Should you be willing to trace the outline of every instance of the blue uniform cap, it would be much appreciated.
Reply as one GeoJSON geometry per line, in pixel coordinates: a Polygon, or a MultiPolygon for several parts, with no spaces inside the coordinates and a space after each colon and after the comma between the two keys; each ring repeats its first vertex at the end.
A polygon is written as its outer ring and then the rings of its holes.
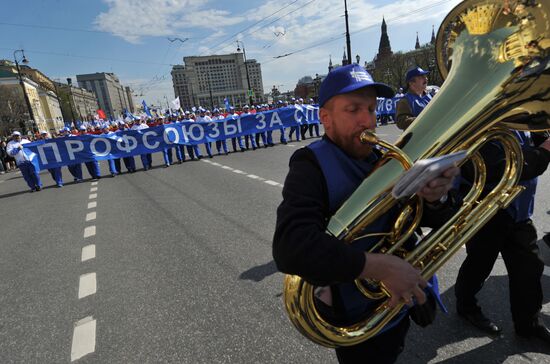
{"type": "Polygon", "coordinates": [[[426,71],[421,68],[417,66],[417,67],[410,69],[406,74],[406,81],[407,83],[413,78],[417,76],[425,75],[431,73],[428,71],[426,71]]]}
{"type": "Polygon", "coordinates": [[[395,94],[392,88],[385,84],[375,82],[370,74],[361,66],[357,64],[351,64],[337,68],[330,72],[321,84],[319,92],[319,106],[321,107],[330,99],[335,96],[348,93],[367,87],[373,87],[376,91],[378,97],[392,98],[395,94]]]}

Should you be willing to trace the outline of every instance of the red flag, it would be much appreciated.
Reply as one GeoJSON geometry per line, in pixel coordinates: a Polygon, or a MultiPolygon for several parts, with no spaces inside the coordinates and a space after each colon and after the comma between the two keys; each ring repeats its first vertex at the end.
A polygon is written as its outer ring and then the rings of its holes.
{"type": "Polygon", "coordinates": [[[97,112],[97,113],[100,118],[101,119],[106,120],[107,118],[106,114],[105,113],[102,109],[98,109],[97,112]]]}

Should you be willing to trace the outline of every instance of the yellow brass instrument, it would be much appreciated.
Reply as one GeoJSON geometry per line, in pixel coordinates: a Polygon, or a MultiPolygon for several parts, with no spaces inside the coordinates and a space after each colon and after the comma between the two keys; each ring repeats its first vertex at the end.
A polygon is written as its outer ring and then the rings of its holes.
{"type": "MultiPolygon", "coordinates": [[[[365,180],[329,221],[326,232],[348,243],[360,238],[362,230],[398,203],[391,195],[392,188],[404,170],[417,160],[466,150],[476,170],[475,181],[458,212],[443,226],[422,239],[413,251],[406,251],[401,247],[418,225],[422,211],[422,200],[413,196],[402,210],[390,233],[385,235],[369,252],[376,253],[396,254],[421,270],[423,278],[428,279],[500,209],[507,206],[523,188],[517,185],[523,164],[521,148],[510,129],[541,131],[550,129],[550,0],[466,0],[454,8],[445,18],[438,31],[436,49],[438,68],[445,80],[445,84],[422,113],[393,146],[379,140],[372,134],[365,132],[361,135],[362,142],[377,143],[388,150],[377,167],[365,180]],[[497,186],[486,197],[480,198],[485,182],[485,165],[477,150],[487,142],[495,139],[504,146],[507,162],[504,174],[497,186]],[[413,223],[404,223],[412,218],[413,223]]],[[[389,295],[381,282],[356,281],[357,288],[370,299],[378,299],[380,303],[370,316],[345,328],[328,323],[315,308],[314,287],[298,276],[286,275],[284,282],[284,303],[291,322],[307,338],[326,347],[349,346],[357,344],[377,334],[401,309],[404,303],[392,308],[388,308],[389,295]],[[380,289],[372,289],[373,282],[380,289]]]]}

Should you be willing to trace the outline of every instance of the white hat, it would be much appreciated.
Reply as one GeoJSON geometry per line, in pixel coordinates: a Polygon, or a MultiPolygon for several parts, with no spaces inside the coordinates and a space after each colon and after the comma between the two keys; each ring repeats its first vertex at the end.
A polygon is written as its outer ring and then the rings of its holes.
{"type": "Polygon", "coordinates": [[[12,136],[21,136],[21,133],[18,131],[14,131],[12,134],[12,136]]]}

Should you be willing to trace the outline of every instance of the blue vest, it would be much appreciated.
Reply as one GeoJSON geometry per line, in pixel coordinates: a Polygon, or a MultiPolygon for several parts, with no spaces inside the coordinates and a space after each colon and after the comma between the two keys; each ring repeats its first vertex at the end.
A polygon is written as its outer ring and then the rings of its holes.
{"type": "MultiPolygon", "coordinates": [[[[533,215],[536,190],[538,178],[533,178],[533,179],[522,181],[519,184],[525,187],[525,190],[520,193],[511,203],[506,210],[515,221],[518,222],[524,221],[530,218],[533,215]]],[[[519,140],[523,150],[528,150],[534,147],[529,133],[517,131],[514,132],[519,140]]]]}
{"type": "MultiPolygon", "coordinates": [[[[366,160],[356,160],[351,158],[332,142],[326,139],[322,139],[311,144],[307,147],[314,153],[324,175],[328,191],[330,213],[332,216],[371,172],[378,157],[374,153],[366,160]]],[[[340,301],[345,311],[345,320],[354,321],[368,312],[375,306],[375,302],[361,294],[353,282],[337,284],[340,301]]],[[[362,233],[379,232],[385,232],[389,231],[396,215],[397,209],[392,209],[366,228],[362,233]]],[[[366,251],[379,240],[375,237],[359,239],[352,245],[361,251],[366,251]]],[[[381,332],[385,331],[394,326],[406,315],[408,309],[404,308],[381,332]]]]}
{"type": "Polygon", "coordinates": [[[429,93],[425,93],[424,95],[420,96],[409,92],[404,95],[407,100],[411,108],[413,116],[416,117],[420,114],[430,101],[431,101],[432,97],[429,93]]]}

